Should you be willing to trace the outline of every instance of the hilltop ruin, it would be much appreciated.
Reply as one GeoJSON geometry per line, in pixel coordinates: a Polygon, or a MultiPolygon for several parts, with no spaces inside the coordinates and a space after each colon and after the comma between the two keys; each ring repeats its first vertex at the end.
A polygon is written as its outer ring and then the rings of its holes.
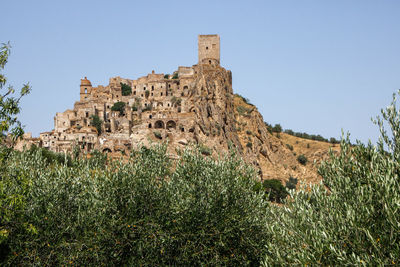
{"type": "MultiPolygon", "coordinates": [[[[171,75],[153,72],[136,80],[118,77],[110,78],[108,86],[93,87],[88,78],[81,79],[80,90],[80,100],[74,103],[74,108],[57,114],[54,118],[54,130],[41,133],[38,138],[32,138],[31,134],[25,134],[24,138],[15,148],[20,149],[31,144],[57,152],[71,152],[77,148],[86,152],[97,150],[103,152],[128,154],[134,147],[160,141],[168,141],[168,150],[171,155],[176,154],[176,148],[183,148],[189,144],[199,144],[204,155],[215,155],[228,152],[230,147],[235,147],[244,160],[254,166],[262,179],[275,178],[286,180],[291,176],[310,181],[319,181],[316,169],[311,164],[304,166],[297,162],[295,152],[277,136],[269,132],[258,109],[232,93],[232,72],[220,66],[220,37],[216,35],[198,35],[198,63],[190,67],[181,66],[171,75]]],[[[326,148],[302,152],[319,161],[327,152],[329,144],[326,148]]]]}

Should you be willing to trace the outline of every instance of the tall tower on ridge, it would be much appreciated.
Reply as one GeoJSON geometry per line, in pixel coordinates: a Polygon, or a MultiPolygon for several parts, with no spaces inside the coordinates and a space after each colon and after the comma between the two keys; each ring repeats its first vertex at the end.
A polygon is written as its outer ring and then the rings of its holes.
{"type": "Polygon", "coordinates": [[[198,38],[198,56],[199,64],[210,64],[216,66],[220,64],[220,39],[219,35],[215,34],[213,35],[199,35],[198,38]]]}

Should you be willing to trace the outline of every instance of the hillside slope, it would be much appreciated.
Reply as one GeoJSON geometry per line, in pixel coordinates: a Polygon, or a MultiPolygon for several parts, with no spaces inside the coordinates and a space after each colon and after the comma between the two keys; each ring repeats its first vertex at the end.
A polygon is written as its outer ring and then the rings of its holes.
{"type": "Polygon", "coordinates": [[[291,176],[297,178],[301,181],[314,183],[321,180],[317,173],[317,165],[324,159],[328,157],[330,147],[334,151],[339,151],[339,145],[333,145],[329,143],[305,139],[289,135],[285,133],[269,133],[261,115],[255,106],[246,103],[242,97],[234,95],[235,116],[237,127],[237,133],[241,143],[244,148],[244,158],[259,168],[262,179],[278,179],[284,181],[288,180],[291,176]],[[309,161],[305,165],[300,164],[297,159],[302,153],[309,161]]]}

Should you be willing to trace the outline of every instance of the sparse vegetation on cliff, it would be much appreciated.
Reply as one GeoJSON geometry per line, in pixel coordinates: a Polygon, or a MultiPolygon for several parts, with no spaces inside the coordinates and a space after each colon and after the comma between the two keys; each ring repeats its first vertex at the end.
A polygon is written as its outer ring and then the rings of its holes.
{"type": "Polygon", "coordinates": [[[102,127],[103,121],[99,118],[100,117],[96,115],[92,115],[91,118],[90,124],[95,127],[99,135],[102,133],[102,127]]]}
{"type": "Polygon", "coordinates": [[[125,96],[127,96],[132,94],[132,90],[131,86],[130,86],[127,84],[121,82],[120,84],[121,86],[122,95],[125,96]]]}
{"type": "Polygon", "coordinates": [[[121,102],[116,102],[111,108],[112,111],[118,111],[120,115],[123,115],[125,111],[125,107],[126,103],[124,102],[123,102],[119,101],[121,102]]]}

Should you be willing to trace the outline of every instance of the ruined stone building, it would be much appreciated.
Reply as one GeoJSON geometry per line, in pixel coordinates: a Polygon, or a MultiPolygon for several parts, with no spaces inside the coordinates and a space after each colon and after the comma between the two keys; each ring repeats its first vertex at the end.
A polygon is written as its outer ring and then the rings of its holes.
{"type": "MultiPolygon", "coordinates": [[[[199,97],[212,96],[222,111],[226,109],[227,104],[224,99],[220,99],[232,94],[231,73],[220,66],[220,39],[218,35],[198,35],[198,64],[188,67],[181,66],[171,75],[153,72],[136,80],[118,77],[110,78],[108,86],[101,86],[93,87],[91,82],[87,78],[81,79],[80,88],[80,100],[75,103],[73,108],[56,114],[54,118],[54,131],[41,133],[38,140],[28,135],[24,136],[40,146],[56,152],[70,152],[76,145],[88,152],[95,149],[108,152],[129,151],[134,144],[146,144],[151,140],[168,139],[169,142],[176,142],[184,145],[190,142],[199,143],[199,132],[211,132],[212,129],[204,129],[206,123],[199,127],[198,112],[202,113],[204,107],[208,113],[216,112],[209,106],[202,106],[199,97]],[[101,129],[94,127],[92,122],[94,115],[101,120],[101,129]],[[124,103],[123,110],[116,110],[112,107],[119,102],[124,103]],[[126,84],[132,89],[129,94],[124,94],[122,88],[126,84]],[[209,75],[218,75],[220,79],[207,79],[209,75]],[[212,85],[213,93],[209,90],[212,85]],[[217,94],[221,94],[216,99],[217,94]]],[[[213,129],[221,130],[226,122],[223,121],[214,122],[220,124],[213,129]]]]}
{"type": "MultiPolygon", "coordinates": [[[[247,103],[244,98],[233,94],[231,72],[220,66],[220,39],[218,35],[198,35],[198,63],[190,67],[181,66],[171,75],[153,72],[136,80],[118,77],[110,78],[108,86],[95,86],[85,77],[80,84],[80,99],[75,103],[73,108],[57,114],[54,118],[54,130],[41,133],[38,138],[33,138],[28,132],[17,145],[16,149],[22,149],[24,145],[34,144],[55,152],[70,152],[77,148],[87,152],[96,151],[127,154],[134,148],[154,142],[166,141],[169,155],[173,156],[178,148],[183,148],[189,144],[199,144],[205,155],[215,155],[227,153],[230,147],[234,147],[245,161],[253,165],[263,179],[270,178],[288,179],[290,176],[308,180],[319,181],[316,170],[311,164],[304,166],[298,163],[295,153],[277,137],[270,133],[261,115],[254,105],[247,103]]],[[[319,150],[310,154],[310,158],[319,159],[328,152],[319,150]]]]}

